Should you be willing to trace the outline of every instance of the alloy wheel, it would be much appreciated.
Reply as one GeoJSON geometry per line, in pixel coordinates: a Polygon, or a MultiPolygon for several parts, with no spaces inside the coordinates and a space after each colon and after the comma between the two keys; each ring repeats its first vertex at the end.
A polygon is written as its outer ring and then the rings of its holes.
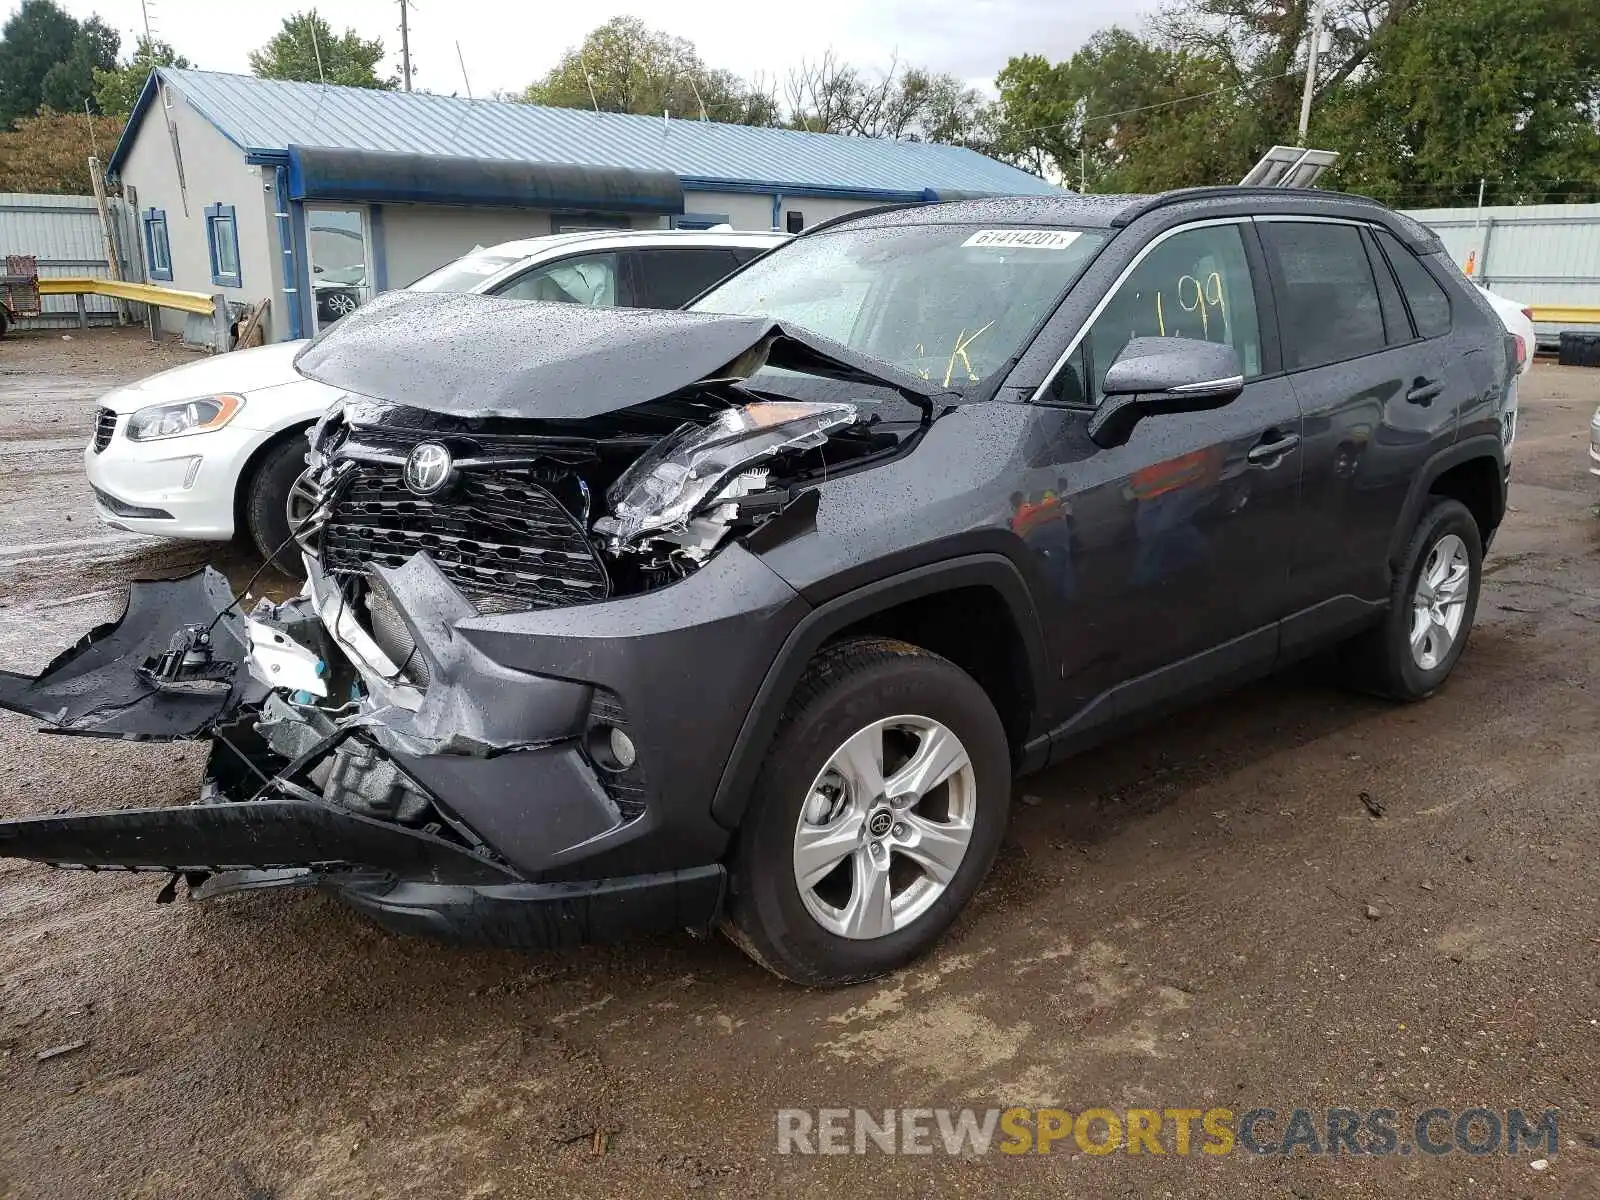
{"type": "Polygon", "coordinates": [[[1413,616],[1410,634],[1411,653],[1418,667],[1425,671],[1435,670],[1447,658],[1460,636],[1471,585],[1471,562],[1465,542],[1457,534],[1446,534],[1432,547],[1419,575],[1413,596],[1413,616]]]}
{"type": "Polygon", "coordinates": [[[976,818],[976,776],[966,748],[951,730],[930,718],[905,714],[873,722],[847,739],[832,755],[812,783],[796,829],[793,850],[794,877],[807,912],[828,932],[856,940],[879,938],[906,928],[924,914],[946,891],[966,857],[976,818]]]}

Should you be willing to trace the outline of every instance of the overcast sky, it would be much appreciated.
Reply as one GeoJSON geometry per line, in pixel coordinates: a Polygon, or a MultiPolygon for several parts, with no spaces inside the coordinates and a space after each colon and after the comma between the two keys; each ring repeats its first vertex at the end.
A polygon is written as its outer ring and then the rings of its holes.
{"type": "MultiPolygon", "coordinates": [[[[694,43],[709,66],[780,78],[788,66],[831,48],[848,62],[881,70],[897,54],[902,62],[950,72],[985,87],[1010,56],[1033,51],[1055,60],[1070,55],[1094,30],[1116,23],[1136,28],[1155,0],[809,0],[780,4],[732,0],[635,0],[631,3],[531,3],[525,0],[413,0],[410,19],[415,85],[446,94],[464,91],[456,47],[458,39],[475,94],[520,89],[552,67],[564,49],[577,44],[590,29],[613,16],[627,14],[694,43]]],[[[153,31],[201,68],[246,73],[248,52],[268,41],[286,14],[309,4],[262,2],[217,4],[214,0],[149,0],[153,31]]],[[[337,30],[351,25],[365,37],[381,37],[398,74],[398,0],[332,0],[317,7],[337,30]]],[[[79,19],[96,12],[123,35],[123,51],[131,50],[141,25],[140,0],[57,0],[79,19]]],[[[8,15],[19,7],[17,0],[0,0],[8,15]]]]}

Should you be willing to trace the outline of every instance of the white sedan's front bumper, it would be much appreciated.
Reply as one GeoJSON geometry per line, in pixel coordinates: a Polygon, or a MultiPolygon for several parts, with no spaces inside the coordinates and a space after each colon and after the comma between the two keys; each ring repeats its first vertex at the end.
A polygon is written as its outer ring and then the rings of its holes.
{"type": "Polygon", "coordinates": [[[228,540],[235,534],[235,502],[240,470],[254,451],[274,434],[240,427],[236,422],[212,432],[148,442],[133,442],[124,435],[130,414],[120,414],[115,432],[103,450],[95,451],[92,441],[84,450],[86,476],[94,490],[96,513],[106,525],[132,532],[204,540],[228,540]]]}

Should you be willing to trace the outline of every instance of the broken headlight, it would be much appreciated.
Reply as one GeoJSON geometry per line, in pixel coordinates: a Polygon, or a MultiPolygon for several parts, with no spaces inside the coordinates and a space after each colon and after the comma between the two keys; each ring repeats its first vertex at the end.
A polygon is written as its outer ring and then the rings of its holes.
{"type": "Polygon", "coordinates": [[[782,451],[812,449],[823,444],[832,430],[852,423],[858,418],[855,406],[845,403],[757,402],[724,412],[708,426],[684,425],[634,462],[606,493],[612,515],[597,520],[595,530],[624,544],[656,531],[680,529],[703,507],[718,500],[726,487],[754,465],[782,451]]]}
{"type": "Polygon", "coordinates": [[[244,405],[243,397],[230,394],[219,394],[186,401],[144,407],[134,413],[127,426],[126,436],[133,441],[150,441],[216,430],[228,424],[244,405]]]}

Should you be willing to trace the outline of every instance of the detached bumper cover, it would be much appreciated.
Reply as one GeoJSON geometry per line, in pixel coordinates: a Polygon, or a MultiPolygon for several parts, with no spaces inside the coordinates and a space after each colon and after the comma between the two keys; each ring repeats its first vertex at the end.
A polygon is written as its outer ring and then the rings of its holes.
{"type": "Polygon", "coordinates": [[[51,662],[37,678],[0,670],[0,708],[33,716],[59,732],[137,740],[175,740],[201,736],[247,701],[259,700],[265,690],[242,667],[248,648],[242,615],[233,610],[218,618],[233,600],[225,577],[208,568],[175,581],[137,581],[130,586],[126,612],[119,620],[96,627],[51,662]],[[214,677],[209,686],[159,687],[137,669],[169,651],[173,635],[185,627],[208,626],[217,621],[210,634],[214,677]]]}
{"type": "MultiPolygon", "coordinates": [[[[746,555],[730,555],[717,568],[741,586],[710,589],[722,602],[683,605],[696,587],[677,597],[651,596],[578,614],[521,614],[489,624],[467,612],[422,555],[402,569],[378,573],[431,675],[421,690],[364,673],[374,690],[361,716],[305,726],[285,743],[268,738],[268,720],[293,720],[292,711],[251,674],[245,616],[233,611],[226,580],[209,570],[178,581],[134,583],[124,618],[93,630],[36,677],[0,672],[0,705],[46,722],[51,732],[136,739],[211,738],[214,749],[203,801],[187,806],[24,818],[0,823],[0,855],[70,868],[161,872],[185,876],[199,895],[308,882],[328,888],[387,928],[463,942],[522,947],[565,946],[638,932],[710,925],[723,899],[726,832],[711,819],[706,798],[720,760],[700,753],[687,771],[676,726],[706,719],[683,699],[700,664],[719,662],[724,694],[754,689],[760,665],[744,651],[776,614],[792,614],[798,598],[746,555]],[[621,813],[583,754],[580,733],[596,686],[619,686],[643,720],[633,727],[652,771],[669,786],[654,791],[642,817],[621,813]],[[355,803],[361,772],[334,757],[350,747],[397,770],[432,803],[435,819],[390,820],[355,803]],[[203,677],[182,674],[176,687],[142,667],[215,620],[203,677]]],[[[310,613],[304,601],[283,608],[286,635],[299,636],[310,613]]]]}

